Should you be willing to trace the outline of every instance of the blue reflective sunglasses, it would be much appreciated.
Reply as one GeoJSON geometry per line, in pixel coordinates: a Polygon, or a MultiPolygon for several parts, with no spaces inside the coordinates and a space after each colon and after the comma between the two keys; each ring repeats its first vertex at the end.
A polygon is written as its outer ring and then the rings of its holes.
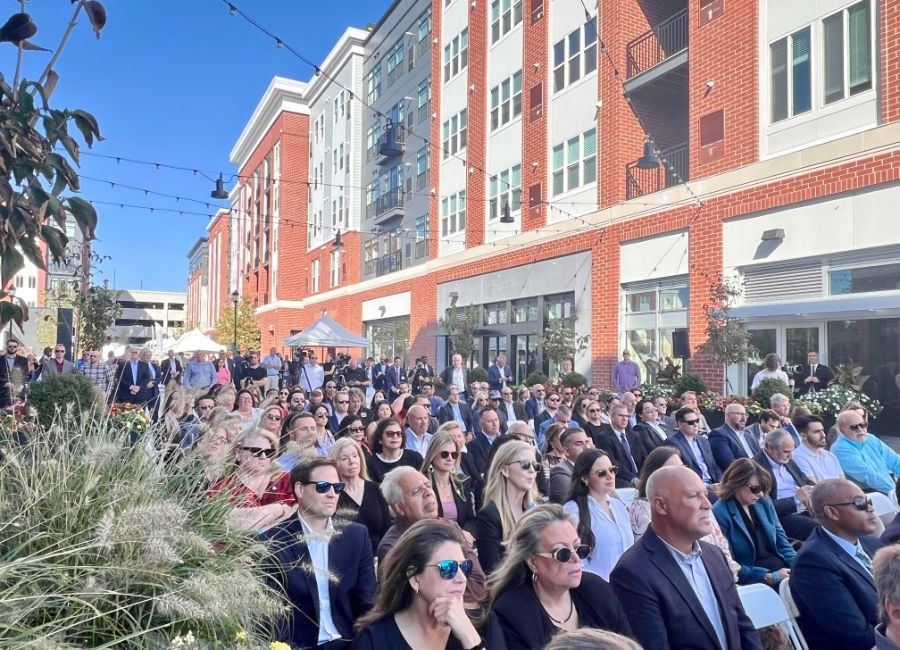
{"type": "Polygon", "coordinates": [[[450,580],[456,577],[460,569],[461,569],[464,576],[469,577],[471,573],[473,564],[471,560],[465,560],[461,563],[455,560],[445,560],[435,564],[425,566],[436,566],[439,570],[441,578],[445,580],[450,580]]]}

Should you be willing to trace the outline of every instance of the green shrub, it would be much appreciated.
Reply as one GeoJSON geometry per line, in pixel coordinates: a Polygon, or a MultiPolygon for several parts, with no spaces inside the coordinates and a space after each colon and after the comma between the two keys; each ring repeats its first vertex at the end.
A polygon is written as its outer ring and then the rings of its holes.
{"type": "Polygon", "coordinates": [[[482,367],[477,367],[469,371],[469,382],[477,381],[481,382],[484,381],[484,382],[488,381],[488,374],[486,370],[482,367]]]}
{"type": "Polygon", "coordinates": [[[531,387],[536,384],[544,385],[548,383],[548,377],[544,374],[540,372],[533,372],[528,375],[524,382],[524,386],[531,387]]]}
{"type": "Polygon", "coordinates": [[[679,396],[688,391],[693,391],[697,393],[707,392],[708,388],[704,381],[699,376],[691,374],[683,374],[675,383],[673,392],[675,396],[679,396]]]}
{"type": "Polygon", "coordinates": [[[28,396],[28,405],[36,410],[40,425],[48,429],[57,417],[88,415],[102,405],[103,398],[94,384],[85,376],[78,374],[55,375],[51,374],[32,384],[28,396]]]}
{"type": "Polygon", "coordinates": [[[571,372],[564,376],[561,382],[562,386],[579,389],[587,385],[587,379],[581,373],[571,372]]]}
{"type": "Polygon", "coordinates": [[[793,393],[789,385],[781,380],[773,378],[769,378],[761,381],[757,388],[752,392],[752,396],[763,408],[768,409],[771,407],[771,396],[777,393],[787,396],[793,405],[793,393]]]}

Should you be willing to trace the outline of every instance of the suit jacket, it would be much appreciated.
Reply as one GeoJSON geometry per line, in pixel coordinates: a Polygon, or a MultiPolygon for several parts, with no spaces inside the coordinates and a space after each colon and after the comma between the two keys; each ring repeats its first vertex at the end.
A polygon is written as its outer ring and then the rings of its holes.
{"type": "MultiPolygon", "coordinates": [[[[527,650],[544,647],[558,631],[535,594],[531,581],[500,594],[492,608],[504,633],[508,650],[527,650]]],[[[570,593],[582,627],[599,628],[629,637],[633,637],[632,628],[622,607],[608,583],[595,574],[583,572],[580,585],[572,589],[570,593]]]]}
{"type": "MultiPolygon", "coordinates": [[[[789,497],[778,499],[776,497],[778,491],[777,478],[772,471],[770,462],[764,451],[762,451],[754,457],[755,461],[768,471],[772,478],[772,487],[769,495],[780,518],[797,512],[797,504],[793,497],[789,497]]],[[[804,474],[795,461],[789,460],[785,467],[794,479],[798,486],[813,485],[815,484],[804,474]]]]}
{"type": "Polygon", "coordinates": [[[370,375],[373,389],[377,391],[380,390],[384,391],[388,389],[387,382],[386,373],[388,366],[380,363],[376,363],[372,367],[370,375]]]}
{"type": "Polygon", "coordinates": [[[567,459],[564,459],[551,469],[549,478],[548,495],[550,502],[560,504],[564,503],[571,487],[571,479],[574,467],[573,463],[567,459]]]}
{"type": "Polygon", "coordinates": [[[152,367],[153,372],[151,372],[148,378],[148,383],[153,380],[154,384],[152,387],[143,386],[140,394],[139,392],[140,400],[142,403],[157,399],[158,399],[160,392],[159,387],[162,377],[162,372],[160,367],[155,361],[151,361],[148,365],[148,373],[152,367]]]}
{"type": "Polygon", "coordinates": [[[51,375],[76,373],[75,365],[71,361],[65,360],[63,362],[63,368],[61,373],[57,373],[56,363],[54,359],[45,359],[42,364],[40,376],[43,378],[51,375]]]}
{"type": "MultiPolygon", "coordinates": [[[[612,572],[610,581],[640,644],[645,648],[656,650],[676,649],[711,650],[720,648],[716,634],[695,593],[668,548],[653,530],[651,526],[639,540],[625,552],[612,572]]],[[[718,603],[727,641],[727,650],[762,649],[758,633],[742,608],[730,569],[722,553],[717,547],[700,541],[701,557],[718,603]]]]}
{"type": "Polygon", "coordinates": [[[505,553],[502,542],[507,538],[511,531],[503,531],[500,515],[495,502],[490,502],[477,513],[475,521],[475,544],[478,554],[479,560],[486,575],[490,575],[493,570],[499,565],[505,553]]]}
{"type": "MultiPolygon", "coordinates": [[[[474,431],[474,425],[471,408],[461,400],[458,403],[460,414],[466,425],[464,433],[474,431]]],[[[452,406],[449,402],[445,402],[438,411],[438,418],[441,424],[455,419],[452,406]]]]}
{"type": "Polygon", "coordinates": [[[544,406],[538,403],[535,397],[530,397],[525,403],[525,411],[528,419],[532,420],[538,416],[543,410],[544,406]]]}
{"type": "MultiPolygon", "coordinates": [[[[285,617],[275,636],[279,640],[300,648],[315,648],[318,640],[319,601],[316,577],[312,571],[301,568],[312,561],[308,547],[302,539],[303,529],[298,517],[292,517],[262,534],[263,539],[273,542],[270,548],[274,554],[274,563],[268,570],[270,583],[286,595],[292,606],[291,612],[285,617]]],[[[356,523],[349,523],[330,539],[328,551],[328,572],[339,579],[329,581],[329,593],[331,613],[336,627],[344,639],[352,640],[354,636],[353,627],[355,620],[370,610],[375,599],[376,585],[372,547],[366,527],[356,523]]]]}
{"type": "Polygon", "coordinates": [[[662,445],[669,436],[673,435],[673,431],[662,425],[661,423],[657,422],[657,426],[667,434],[667,438],[661,438],[659,434],[648,424],[643,422],[639,422],[632,429],[639,434],[644,450],[645,454],[649,454],[655,448],[662,445]]]}
{"type": "MultiPolygon", "coordinates": [[[[181,362],[176,358],[172,359],[166,358],[161,362],[160,367],[162,375],[161,383],[166,386],[172,379],[171,374],[174,367],[178,374],[175,379],[176,383],[181,384],[182,382],[183,368],[181,362]]],[[[229,369],[234,376],[233,368],[234,364],[230,359],[229,364],[229,369]]]]}
{"type": "Polygon", "coordinates": [[[533,429],[536,433],[539,432],[541,426],[545,421],[553,419],[555,416],[547,411],[546,408],[533,417],[533,429]]]}
{"type": "MultiPolygon", "coordinates": [[[[687,440],[682,432],[679,431],[668,439],[665,444],[677,447],[681,453],[682,461],[702,478],[702,471],[687,440]]],[[[718,483],[721,479],[722,473],[716,462],[710,446],[710,442],[702,435],[698,435],[696,439],[710,475],[712,483],[718,483]]]]}
{"type": "Polygon", "coordinates": [[[116,401],[124,403],[130,403],[139,404],[146,400],[143,395],[146,389],[146,385],[151,379],[151,373],[147,364],[142,361],[137,361],[137,377],[133,376],[132,372],[131,361],[126,361],[121,365],[116,385],[116,401]],[[139,386],[141,390],[135,395],[130,392],[130,387],[134,385],[139,386]]]}
{"type": "Polygon", "coordinates": [[[818,384],[805,382],[806,378],[811,376],[811,367],[808,363],[800,365],[797,372],[794,376],[795,385],[798,394],[806,394],[813,386],[816,392],[825,389],[833,378],[833,373],[829,367],[819,363],[816,367],[816,371],[813,376],[820,380],[818,384]]]}
{"type": "MultiPolygon", "coordinates": [[[[617,433],[608,425],[603,425],[599,433],[594,439],[594,446],[607,452],[613,460],[618,469],[616,477],[616,487],[633,487],[639,474],[634,471],[630,460],[624,447],[621,442],[617,433]]],[[[640,435],[633,430],[626,429],[625,434],[631,451],[631,455],[639,473],[644,459],[644,447],[640,435]]]]}
{"type": "Polygon", "coordinates": [[[507,364],[501,369],[496,363],[489,366],[488,371],[488,381],[490,390],[502,390],[503,386],[512,384],[513,379],[511,369],[507,364]],[[504,378],[507,379],[505,383],[501,380],[504,378]]]}
{"type": "MultiPolygon", "coordinates": [[[[440,378],[443,385],[442,389],[443,393],[441,396],[446,400],[448,396],[447,388],[452,384],[453,376],[453,367],[450,366],[441,371],[440,378]]],[[[470,372],[468,368],[463,368],[465,386],[464,390],[460,391],[461,401],[466,400],[468,388],[470,381],[470,372]]]]}
{"type": "Polygon", "coordinates": [[[384,389],[397,396],[398,392],[399,383],[407,383],[407,378],[406,371],[403,367],[398,368],[394,366],[389,366],[385,372],[385,384],[384,389]]]}
{"type": "Polygon", "coordinates": [[[13,361],[13,365],[11,371],[7,362],[8,357],[5,353],[0,356],[0,408],[6,407],[15,401],[18,395],[12,395],[9,387],[10,383],[22,386],[28,383],[30,374],[28,368],[28,362],[25,356],[15,355],[13,361]]]}
{"type": "Polygon", "coordinates": [[[724,471],[735,459],[753,457],[762,451],[758,442],[753,435],[744,431],[737,433],[726,424],[711,431],[708,437],[709,442],[715,460],[718,466],[724,471]],[[751,456],[748,456],[737,436],[743,436],[751,451],[751,456]]]}
{"type": "MultiPolygon", "coordinates": [[[[820,526],[806,540],[796,558],[789,585],[799,611],[800,626],[810,648],[840,648],[844,650],[869,650],[875,643],[874,626],[879,622],[876,587],[873,579],[869,572],[836,543],[820,526]]],[[[883,544],[877,537],[860,537],[860,544],[871,558],[883,544]]]]}
{"type": "Polygon", "coordinates": [[[482,481],[488,468],[488,462],[491,455],[492,444],[482,432],[478,432],[472,442],[467,445],[468,454],[474,467],[478,473],[477,479],[482,481]]]}
{"type": "MultiPolygon", "coordinates": [[[[460,527],[471,532],[474,528],[475,506],[475,496],[472,486],[474,480],[466,475],[461,485],[451,481],[451,490],[457,513],[456,522],[460,527]]],[[[431,479],[433,490],[436,496],[436,498],[439,493],[433,474],[430,470],[428,474],[431,479]]],[[[441,500],[437,498],[438,517],[444,519],[444,512],[441,500]]]]}
{"type": "MultiPolygon", "coordinates": [[[[738,577],[741,584],[762,583],[769,570],[755,565],[757,554],[755,533],[750,532],[740,511],[741,506],[733,498],[716,502],[713,507],[713,512],[723,533],[728,540],[733,560],[741,564],[738,577]]],[[[783,559],[788,568],[793,566],[796,554],[778,519],[777,515],[770,499],[763,496],[752,508],[756,519],[769,544],[769,548],[783,559]]]]}
{"type": "MultiPolygon", "coordinates": [[[[527,422],[529,418],[522,403],[516,401],[512,402],[513,412],[516,420],[527,422]]],[[[502,418],[509,422],[509,417],[507,411],[507,404],[501,401],[500,406],[496,409],[502,418]]]]}

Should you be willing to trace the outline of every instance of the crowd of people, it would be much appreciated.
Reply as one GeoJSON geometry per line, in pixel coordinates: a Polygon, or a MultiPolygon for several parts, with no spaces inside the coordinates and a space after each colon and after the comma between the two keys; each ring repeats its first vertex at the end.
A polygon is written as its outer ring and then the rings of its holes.
{"type": "MultiPolygon", "coordinates": [[[[409,370],[398,359],[349,360],[339,376],[320,368],[310,352],[295,383],[274,367],[276,354],[220,355],[214,363],[200,352],[184,363],[171,354],[158,365],[138,349],[108,365],[90,351],[79,368],[52,361],[41,372],[80,372],[102,386],[96,366],[107,365],[106,388],[116,399],[146,405],[160,421],[156,443],[171,463],[200,462],[210,495],[230,501],[229,526],[274,543],[268,574],[293,607],[274,636],[296,648],[712,648],[760,648],[778,640],[777,632],[760,635],[743,610],[736,586],[759,583],[777,590],[786,579],[800,614],[800,626],[811,648],[897,648],[900,641],[900,560],[892,544],[900,539],[900,519],[884,529],[866,493],[879,491],[894,499],[900,457],[868,430],[868,414],[858,403],[847,404],[830,432],[821,417],[791,407],[789,398],[777,394],[751,427],[743,404],[728,404],[722,426],[710,429],[691,391],[673,398],[644,396],[636,385],[625,391],[557,385],[516,388],[501,355],[488,370],[488,381],[472,380],[460,357],[438,375],[423,357],[409,370]],[[161,406],[154,403],[153,387],[163,387],[161,406]]],[[[4,366],[17,353],[8,346],[4,366]]]]}

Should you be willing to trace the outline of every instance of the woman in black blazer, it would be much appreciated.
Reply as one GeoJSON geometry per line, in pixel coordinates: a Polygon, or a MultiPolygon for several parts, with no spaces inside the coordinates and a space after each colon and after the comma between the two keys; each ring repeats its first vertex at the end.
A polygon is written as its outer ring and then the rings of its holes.
{"type": "Polygon", "coordinates": [[[523,650],[543,647],[561,630],[571,631],[584,628],[599,628],[632,637],[632,632],[624,611],[609,584],[598,576],[581,570],[581,559],[588,556],[589,548],[581,543],[571,518],[557,504],[545,504],[532,509],[521,518],[514,531],[506,557],[493,576],[490,594],[491,610],[502,630],[509,650],[523,650]],[[559,540],[572,540],[565,544],[559,540]]]}
{"type": "MultiPolygon", "coordinates": [[[[429,442],[421,470],[423,474],[430,478],[437,502],[438,517],[455,521],[463,530],[472,529],[474,522],[473,494],[470,488],[471,481],[469,477],[461,473],[459,467],[461,456],[459,443],[456,437],[449,429],[455,427],[458,431],[459,425],[453,421],[440,426],[429,442]]],[[[474,541],[470,534],[470,544],[474,541]]]]}

